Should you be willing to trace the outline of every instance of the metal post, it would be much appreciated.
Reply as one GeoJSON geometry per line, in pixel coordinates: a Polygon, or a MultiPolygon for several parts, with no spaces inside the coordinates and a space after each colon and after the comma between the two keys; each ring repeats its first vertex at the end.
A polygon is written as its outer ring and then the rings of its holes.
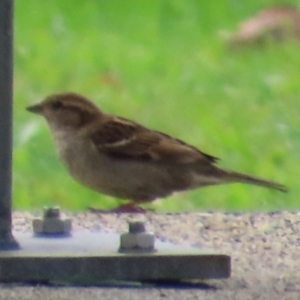
{"type": "Polygon", "coordinates": [[[11,204],[12,170],[12,99],[13,77],[13,0],[1,0],[0,3],[0,250],[14,249],[19,247],[12,235],[11,204]]]}

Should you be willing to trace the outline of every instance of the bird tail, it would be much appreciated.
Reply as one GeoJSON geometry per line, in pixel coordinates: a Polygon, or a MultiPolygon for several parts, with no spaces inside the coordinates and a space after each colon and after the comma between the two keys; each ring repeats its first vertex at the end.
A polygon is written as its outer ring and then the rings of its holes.
{"type": "Polygon", "coordinates": [[[230,171],[225,171],[225,173],[224,180],[225,178],[227,182],[239,182],[254,185],[260,186],[262,187],[274,189],[283,192],[288,192],[288,191],[287,187],[281,184],[271,181],[263,179],[236,172],[230,171]]]}

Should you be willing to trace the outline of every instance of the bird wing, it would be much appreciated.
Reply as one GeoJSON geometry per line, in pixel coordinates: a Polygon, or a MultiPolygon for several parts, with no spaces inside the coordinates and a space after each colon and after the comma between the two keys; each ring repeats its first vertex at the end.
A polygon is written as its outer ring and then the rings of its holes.
{"type": "Polygon", "coordinates": [[[140,125],[129,120],[117,117],[114,117],[102,123],[99,129],[91,135],[91,139],[98,150],[110,156],[122,159],[129,159],[149,161],[159,162],[188,163],[203,161],[203,163],[213,163],[218,159],[200,151],[200,150],[168,135],[155,131],[150,130],[140,125]]]}

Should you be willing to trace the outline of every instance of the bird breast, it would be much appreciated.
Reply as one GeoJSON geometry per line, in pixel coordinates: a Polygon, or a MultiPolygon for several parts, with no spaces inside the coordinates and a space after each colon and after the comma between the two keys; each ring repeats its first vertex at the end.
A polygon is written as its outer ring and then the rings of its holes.
{"type": "Polygon", "coordinates": [[[168,195],[173,191],[171,174],[167,170],[152,163],[138,161],[117,159],[108,156],[104,153],[101,153],[90,140],[69,133],[61,132],[57,132],[53,135],[56,148],[59,156],[62,161],[73,178],[82,184],[92,189],[101,193],[120,198],[142,200],[148,201],[160,197],[164,197],[168,195]]]}

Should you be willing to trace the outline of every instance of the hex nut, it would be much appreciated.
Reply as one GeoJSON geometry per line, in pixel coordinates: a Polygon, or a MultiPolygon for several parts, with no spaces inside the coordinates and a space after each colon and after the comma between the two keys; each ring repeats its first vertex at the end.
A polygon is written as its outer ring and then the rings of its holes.
{"type": "Polygon", "coordinates": [[[119,252],[128,252],[126,253],[135,252],[152,252],[156,251],[154,245],[155,247],[155,236],[153,233],[145,231],[145,225],[143,221],[130,221],[129,224],[129,231],[130,232],[121,234],[120,239],[120,245],[119,252]]]}
{"type": "Polygon", "coordinates": [[[120,239],[121,249],[126,250],[132,250],[130,249],[137,250],[145,250],[149,251],[149,250],[153,251],[155,242],[155,238],[154,234],[150,233],[139,233],[135,234],[129,233],[122,233],[120,239]]]}
{"type": "Polygon", "coordinates": [[[35,234],[67,234],[71,232],[72,224],[70,219],[60,220],[61,219],[56,219],[52,218],[54,219],[44,219],[46,220],[38,219],[34,219],[32,225],[33,223],[33,230],[35,234]]]}
{"type": "Polygon", "coordinates": [[[71,219],[61,219],[60,216],[60,212],[59,208],[55,207],[56,208],[45,208],[44,211],[44,218],[42,219],[34,219],[32,223],[34,233],[38,235],[48,234],[51,235],[62,235],[60,234],[66,235],[70,234],[72,227],[72,223],[71,219]]]}

